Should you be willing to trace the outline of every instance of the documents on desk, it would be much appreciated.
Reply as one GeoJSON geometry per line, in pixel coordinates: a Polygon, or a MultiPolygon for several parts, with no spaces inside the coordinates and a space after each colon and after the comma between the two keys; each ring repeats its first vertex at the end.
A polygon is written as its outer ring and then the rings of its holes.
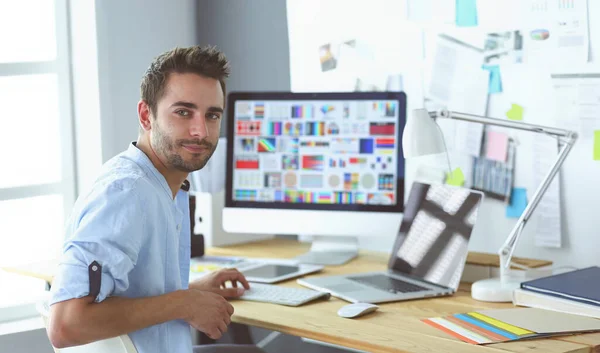
{"type": "Polygon", "coordinates": [[[431,318],[422,320],[423,322],[441,330],[463,341],[473,344],[486,344],[545,337],[587,332],[593,332],[600,331],[600,320],[569,314],[534,308],[515,308],[511,309],[495,309],[457,314],[444,317],[431,318]]]}
{"type": "Polygon", "coordinates": [[[210,272],[224,268],[236,268],[243,274],[249,282],[270,283],[275,283],[304,275],[321,271],[325,267],[321,265],[299,264],[297,260],[289,259],[257,258],[227,257],[210,256],[205,256],[192,259],[190,269],[190,280],[194,280],[200,278],[210,272]]]}

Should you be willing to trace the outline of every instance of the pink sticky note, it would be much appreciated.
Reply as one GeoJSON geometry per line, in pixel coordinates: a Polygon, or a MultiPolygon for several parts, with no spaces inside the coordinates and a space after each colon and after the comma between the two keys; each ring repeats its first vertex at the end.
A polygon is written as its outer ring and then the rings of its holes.
{"type": "Polygon", "coordinates": [[[502,162],[506,161],[508,145],[508,137],[506,134],[494,131],[489,131],[487,134],[487,143],[486,158],[502,162]]]}

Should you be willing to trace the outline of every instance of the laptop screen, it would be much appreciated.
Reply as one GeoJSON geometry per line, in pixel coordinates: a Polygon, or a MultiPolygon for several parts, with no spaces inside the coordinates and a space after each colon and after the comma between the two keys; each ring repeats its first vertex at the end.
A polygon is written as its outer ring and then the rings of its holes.
{"type": "Polygon", "coordinates": [[[457,289],[462,275],[468,252],[468,245],[476,220],[483,194],[472,190],[445,185],[432,185],[415,182],[412,186],[400,228],[388,266],[392,270],[428,281],[446,287],[457,289]]]}

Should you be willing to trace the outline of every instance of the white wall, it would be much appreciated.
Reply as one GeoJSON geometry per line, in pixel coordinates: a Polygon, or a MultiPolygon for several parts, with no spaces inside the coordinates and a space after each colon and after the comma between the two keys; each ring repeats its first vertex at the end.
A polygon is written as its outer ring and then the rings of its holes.
{"type": "MultiPolygon", "coordinates": [[[[343,78],[321,73],[316,54],[316,47],[332,40],[365,38],[372,43],[378,40],[386,42],[374,55],[378,61],[394,53],[401,54],[404,59],[387,60],[402,70],[410,109],[422,106],[422,91],[418,86],[408,87],[406,83],[413,80],[416,73],[430,69],[422,54],[410,39],[423,40],[423,47],[427,53],[429,45],[427,36],[414,36],[415,24],[407,21],[401,10],[403,1],[377,0],[368,9],[359,1],[337,1],[322,2],[318,5],[300,0],[288,0],[288,26],[290,30],[292,89],[311,90],[319,89],[328,90],[337,83],[342,83],[341,89],[346,89],[343,78]],[[360,17],[379,19],[374,26],[369,21],[361,25],[360,17]],[[369,12],[377,9],[388,16],[369,16],[369,12]],[[388,30],[379,30],[372,36],[374,29],[387,26],[388,30]],[[398,6],[400,10],[394,11],[394,6],[398,6]],[[320,11],[314,11],[320,5],[320,11]]],[[[536,212],[526,227],[520,242],[516,248],[515,255],[553,260],[559,266],[572,266],[581,267],[600,264],[596,251],[600,246],[600,238],[597,234],[600,224],[596,206],[600,188],[597,181],[600,177],[600,163],[592,160],[592,143],[580,138],[561,169],[562,247],[557,249],[537,247],[534,242],[536,212]]],[[[556,98],[553,94],[549,67],[544,67],[543,63],[524,63],[501,67],[504,94],[490,96],[489,115],[502,118],[507,110],[505,104],[511,101],[526,107],[524,121],[540,125],[561,126],[556,119],[554,103],[556,98]]],[[[481,209],[477,231],[470,243],[470,249],[479,251],[496,252],[512,229],[517,219],[505,218],[506,204],[488,198],[481,209]]],[[[519,27],[505,28],[512,25],[521,26],[527,23],[527,19],[519,19],[518,0],[498,2],[491,0],[478,0],[478,6],[481,10],[484,4],[496,6],[499,11],[480,13],[480,26],[465,30],[482,36],[496,25],[505,30],[523,29],[519,27]]],[[[520,145],[517,150],[516,180],[515,187],[527,187],[529,200],[537,186],[533,181],[533,160],[532,145],[533,133],[507,133],[519,139],[520,145]]],[[[594,62],[587,65],[572,65],[568,73],[600,73],[600,29],[597,24],[600,14],[600,1],[589,1],[589,12],[591,56],[594,62]]],[[[406,187],[409,191],[417,163],[431,164],[423,160],[408,160],[407,167],[406,187]]],[[[391,243],[377,240],[372,246],[387,251],[391,243]]],[[[419,25],[419,29],[447,31],[437,23],[430,27],[419,25]]],[[[431,159],[444,168],[445,159],[431,159]]],[[[548,62],[557,59],[549,57],[548,62]]],[[[417,75],[418,80],[425,80],[417,75]]]]}
{"type": "Polygon", "coordinates": [[[153,58],[165,51],[178,46],[188,46],[196,44],[196,0],[176,0],[172,1],[156,0],[101,0],[96,2],[97,41],[102,145],[102,160],[106,161],[127,148],[129,142],[137,139],[138,129],[136,106],[140,97],[139,88],[142,76],[153,58]]]}
{"type": "MultiPolygon", "coordinates": [[[[231,64],[232,73],[227,82],[227,91],[285,91],[290,90],[290,64],[286,14],[286,0],[198,0],[198,45],[215,45],[224,52],[231,64]]],[[[224,137],[227,130],[225,119],[221,127],[221,136],[224,137]]]]}
{"type": "Polygon", "coordinates": [[[94,180],[101,164],[127,148],[129,142],[137,139],[138,129],[136,105],[140,97],[139,88],[142,76],[154,57],[169,49],[197,44],[196,25],[196,2],[192,0],[163,1],[159,0],[103,0],[99,1],[70,1],[71,38],[73,77],[75,129],[76,133],[78,174],[78,192],[88,188],[94,180]]]}

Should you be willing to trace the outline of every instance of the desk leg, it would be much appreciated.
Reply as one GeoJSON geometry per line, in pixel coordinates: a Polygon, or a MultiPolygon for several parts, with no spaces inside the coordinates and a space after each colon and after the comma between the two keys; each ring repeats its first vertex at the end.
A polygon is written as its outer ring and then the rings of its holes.
{"type": "MultiPolygon", "coordinates": [[[[250,345],[254,344],[253,340],[251,335],[249,326],[241,324],[235,323],[231,323],[226,334],[224,335],[230,335],[231,343],[235,344],[250,345]]],[[[197,333],[196,344],[201,345],[205,345],[217,343],[214,339],[212,339],[205,334],[198,331],[197,333]]]]}
{"type": "Polygon", "coordinates": [[[254,344],[250,331],[250,327],[246,325],[235,323],[231,323],[228,332],[230,332],[233,343],[238,344],[254,344]]]}

